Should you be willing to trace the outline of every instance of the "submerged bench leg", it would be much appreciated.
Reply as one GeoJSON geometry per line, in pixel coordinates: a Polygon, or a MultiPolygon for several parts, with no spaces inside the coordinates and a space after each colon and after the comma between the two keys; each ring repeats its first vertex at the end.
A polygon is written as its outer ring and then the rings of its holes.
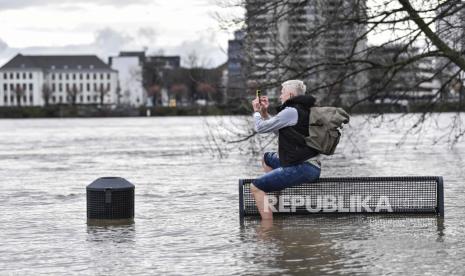
{"type": "Polygon", "coordinates": [[[440,215],[438,216],[444,217],[444,190],[443,179],[442,177],[438,177],[437,186],[437,213],[440,215]]]}

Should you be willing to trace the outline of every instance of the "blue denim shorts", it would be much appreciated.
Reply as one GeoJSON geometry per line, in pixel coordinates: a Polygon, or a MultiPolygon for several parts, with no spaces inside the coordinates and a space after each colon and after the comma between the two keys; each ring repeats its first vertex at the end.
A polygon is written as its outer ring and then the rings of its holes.
{"type": "Polygon", "coordinates": [[[307,162],[304,162],[297,165],[285,167],[281,167],[278,155],[276,152],[266,152],[264,155],[264,160],[265,164],[273,169],[273,170],[256,179],[253,183],[257,188],[265,192],[279,191],[289,187],[304,183],[316,182],[319,179],[321,170],[317,167],[307,162]]]}

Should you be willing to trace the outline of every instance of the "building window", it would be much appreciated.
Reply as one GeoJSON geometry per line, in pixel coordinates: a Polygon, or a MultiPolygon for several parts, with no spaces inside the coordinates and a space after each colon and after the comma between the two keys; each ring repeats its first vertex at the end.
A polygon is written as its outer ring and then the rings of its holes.
{"type": "Polygon", "coordinates": [[[59,85],[59,92],[62,92],[63,91],[63,87],[61,82],[59,85]]]}
{"type": "Polygon", "coordinates": [[[88,94],[87,98],[87,101],[90,102],[90,96],[88,94]]]}
{"type": "Polygon", "coordinates": [[[86,88],[87,90],[85,91],[89,92],[90,90],[90,84],[88,83],[86,84],[86,88]]]}
{"type": "Polygon", "coordinates": [[[107,89],[109,92],[110,88],[110,83],[108,83],[107,85],[107,89]]]}
{"type": "Polygon", "coordinates": [[[95,72],[93,75],[93,79],[96,80],[97,78],[97,74],[95,72]]]}
{"type": "Polygon", "coordinates": [[[94,96],[94,101],[97,101],[98,100],[98,96],[94,96]]]}
{"type": "Polygon", "coordinates": [[[98,84],[94,83],[94,91],[97,91],[97,85],[98,84]]]}
{"type": "Polygon", "coordinates": [[[8,99],[7,95],[4,95],[4,103],[7,104],[8,104],[8,99]]]}
{"type": "Polygon", "coordinates": [[[52,74],[51,77],[52,80],[55,80],[55,74],[52,74]]]}
{"type": "Polygon", "coordinates": [[[29,90],[32,91],[33,91],[33,84],[31,84],[33,83],[29,84],[29,90]]]}
{"type": "Polygon", "coordinates": [[[26,79],[26,73],[23,73],[23,79],[26,79]]]}
{"type": "Polygon", "coordinates": [[[102,82],[100,85],[100,91],[104,91],[104,85],[102,82]]]}
{"type": "Polygon", "coordinates": [[[8,79],[8,74],[6,73],[4,73],[4,78],[5,80],[8,79]]]}
{"type": "Polygon", "coordinates": [[[29,73],[29,78],[32,79],[33,79],[33,74],[31,73],[29,73]]]}
{"type": "Polygon", "coordinates": [[[62,74],[61,73],[59,74],[58,75],[59,80],[62,80],[62,74]]]}
{"type": "Polygon", "coordinates": [[[107,78],[109,81],[111,76],[109,72],[107,75],[107,78]]]}
{"type": "Polygon", "coordinates": [[[16,75],[16,79],[20,79],[20,73],[17,73],[16,75]]]}
{"type": "Polygon", "coordinates": [[[66,91],[69,91],[69,85],[70,84],[66,83],[66,91]]]}
{"type": "Polygon", "coordinates": [[[52,96],[52,103],[56,103],[56,96],[52,96]]]}
{"type": "Polygon", "coordinates": [[[72,74],[73,81],[74,80],[76,80],[76,74],[72,74]]]}
{"type": "Polygon", "coordinates": [[[83,91],[83,85],[81,82],[79,85],[79,91],[83,91]]]}
{"type": "Polygon", "coordinates": [[[10,79],[14,79],[14,74],[12,73],[10,73],[10,79]]]}
{"type": "Polygon", "coordinates": [[[102,74],[104,73],[100,74],[100,79],[103,80],[104,78],[104,74],[102,74]]]}
{"type": "Polygon", "coordinates": [[[30,100],[31,105],[33,102],[33,94],[30,94],[30,98],[29,96],[30,100]]]}
{"type": "Polygon", "coordinates": [[[84,96],[80,95],[80,100],[81,104],[83,101],[83,97],[84,96]]]}
{"type": "Polygon", "coordinates": [[[52,85],[52,92],[55,92],[56,90],[56,86],[54,82],[52,85]]]}
{"type": "Polygon", "coordinates": [[[59,96],[59,103],[62,103],[63,99],[63,97],[61,96],[59,96]]]}
{"type": "Polygon", "coordinates": [[[83,80],[83,74],[81,72],[79,75],[79,79],[82,80],[83,80]]]}
{"type": "Polygon", "coordinates": [[[27,103],[27,98],[25,94],[23,97],[23,102],[26,103],[27,103]]]}
{"type": "Polygon", "coordinates": [[[14,90],[14,85],[12,84],[10,84],[10,91],[12,91],[12,93],[15,89],[14,90]]]}
{"type": "Polygon", "coordinates": [[[9,85],[5,84],[3,86],[4,90],[3,88],[4,92],[6,92],[8,91],[8,86],[9,85]]]}
{"type": "Polygon", "coordinates": [[[90,74],[88,72],[86,75],[86,79],[89,80],[90,78],[90,74]]]}
{"type": "Polygon", "coordinates": [[[69,80],[69,74],[66,74],[65,77],[66,80],[69,80]]]}
{"type": "Polygon", "coordinates": [[[13,103],[14,101],[14,97],[12,94],[10,97],[10,102],[13,103]]]}
{"type": "Polygon", "coordinates": [[[22,86],[23,91],[26,91],[27,87],[26,83],[25,85],[24,83],[22,86]]]}

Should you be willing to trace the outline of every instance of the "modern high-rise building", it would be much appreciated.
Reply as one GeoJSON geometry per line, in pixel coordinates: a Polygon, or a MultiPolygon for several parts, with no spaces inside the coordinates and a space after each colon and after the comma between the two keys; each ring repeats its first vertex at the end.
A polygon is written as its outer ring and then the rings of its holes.
{"type": "MultiPolygon", "coordinates": [[[[451,1],[442,5],[441,5],[436,14],[440,17],[436,22],[436,32],[439,37],[443,41],[454,50],[461,53],[465,52],[465,10],[460,5],[464,5],[458,1],[451,1]],[[443,16],[443,12],[446,12],[447,16],[443,16]]],[[[465,97],[465,72],[447,58],[442,58],[438,57],[436,64],[436,70],[441,73],[439,74],[442,88],[442,100],[463,100],[465,97]]]]}
{"type": "Polygon", "coordinates": [[[245,33],[241,30],[234,32],[234,39],[228,40],[228,50],[227,73],[227,81],[225,99],[224,97],[225,102],[239,102],[242,100],[247,98],[247,93],[245,76],[244,59],[244,39],[245,33]]]}
{"type": "Polygon", "coordinates": [[[445,3],[439,6],[437,12],[437,16],[439,17],[436,21],[436,32],[441,39],[450,47],[455,50],[460,51],[465,50],[465,11],[462,6],[458,6],[464,4],[459,1],[450,1],[447,3],[445,3]],[[445,16],[441,13],[445,12],[445,16]]]}
{"type": "Polygon", "coordinates": [[[354,101],[363,96],[363,88],[368,80],[366,73],[351,74],[357,70],[357,65],[346,61],[353,59],[363,59],[367,41],[363,34],[367,26],[355,23],[357,18],[365,17],[365,0],[298,0],[282,1],[246,0],[246,24],[247,28],[246,41],[247,78],[249,87],[259,87],[267,91],[270,97],[277,96],[280,88],[280,83],[288,79],[302,79],[307,85],[307,91],[316,95],[323,102],[346,102],[354,101]]]}
{"type": "Polygon", "coordinates": [[[0,69],[0,106],[42,106],[50,104],[117,104],[117,71],[113,70],[105,63],[95,55],[69,56],[52,56],[26,55],[18,54],[3,66],[0,69]]]}
{"type": "Polygon", "coordinates": [[[369,61],[386,66],[375,69],[369,70],[369,78],[370,100],[377,102],[401,104],[405,105],[415,102],[435,101],[438,97],[438,91],[440,86],[439,81],[435,76],[435,61],[433,57],[429,57],[421,59],[404,66],[395,68],[398,70],[393,70],[393,64],[399,63],[411,59],[419,54],[420,50],[414,47],[407,48],[406,44],[392,44],[372,48],[368,57],[369,61]]]}

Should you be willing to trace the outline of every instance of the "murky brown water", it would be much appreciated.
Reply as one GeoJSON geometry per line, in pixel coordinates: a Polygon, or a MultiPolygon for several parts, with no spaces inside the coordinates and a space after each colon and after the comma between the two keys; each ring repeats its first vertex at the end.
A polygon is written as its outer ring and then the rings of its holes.
{"type": "MultiPolygon", "coordinates": [[[[258,160],[234,153],[219,161],[204,152],[202,138],[205,134],[204,118],[197,117],[168,118],[79,119],[0,120],[0,222],[0,275],[49,274],[163,274],[167,275],[192,274],[226,275],[239,274],[273,275],[292,274],[364,274],[461,275],[465,273],[463,262],[465,258],[465,188],[465,148],[463,140],[451,149],[442,143],[432,145],[431,140],[444,132],[432,124],[429,131],[408,139],[400,148],[395,146],[408,126],[394,122],[377,129],[375,122],[360,130],[362,117],[354,118],[353,127],[347,131],[337,154],[325,160],[322,176],[435,175],[443,175],[445,183],[445,220],[431,216],[318,216],[277,219],[272,225],[248,218],[243,226],[239,225],[238,210],[237,178],[257,177],[260,173],[258,160]],[[86,225],[85,186],[100,176],[122,176],[136,185],[136,223],[130,226],[94,227],[86,225]]],[[[443,114],[438,119],[440,127],[450,121],[452,114],[443,114]]]]}

